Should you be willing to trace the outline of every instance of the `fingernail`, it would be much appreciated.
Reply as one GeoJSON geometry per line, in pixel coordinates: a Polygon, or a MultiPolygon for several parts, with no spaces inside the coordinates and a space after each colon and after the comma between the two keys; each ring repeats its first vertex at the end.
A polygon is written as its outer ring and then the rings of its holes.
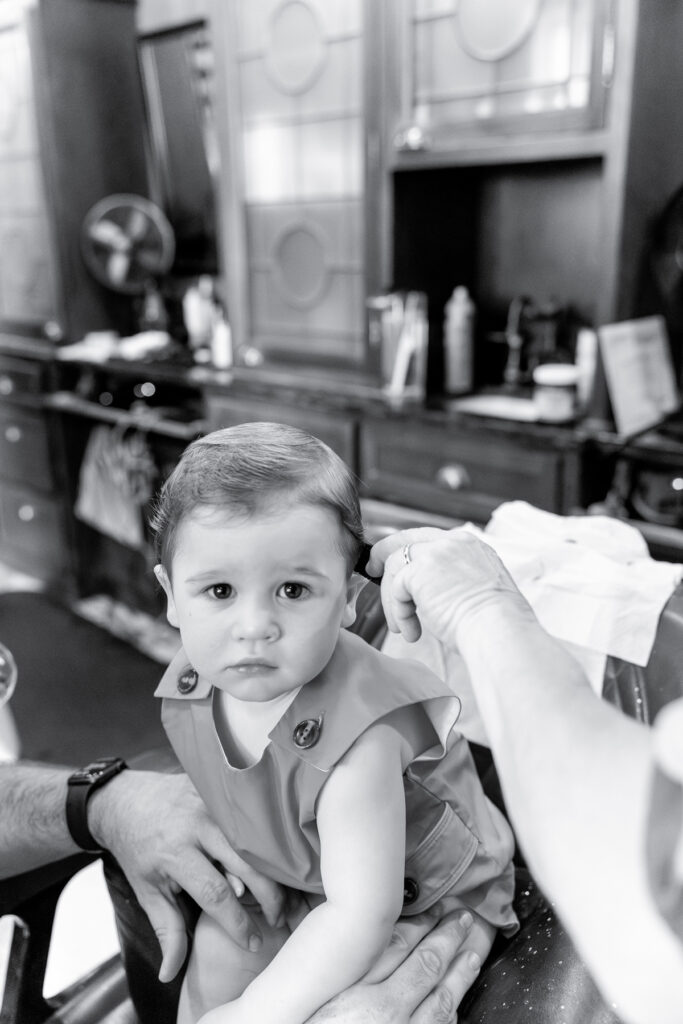
{"type": "Polygon", "coordinates": [[[256,952],[260,949],[262,944],[262,940],[258,935],[252,934],[249,938],[249,950],[252,952],[256,952]]]}
{"type": "Polygon", "coordinates": [[[473,972],[479,972],[481,965],[481,959],[479,955],[475,952],[472,951],[468,953],[467,958],[468,965],[473,972]]]}
{"type": "Polygon", "coordinates": [[[473,923],[473,919],[472,915],[469,911],[465,911],[460,918],[460,923],[463,928],[467,930],[471,928],[473,923]]]}

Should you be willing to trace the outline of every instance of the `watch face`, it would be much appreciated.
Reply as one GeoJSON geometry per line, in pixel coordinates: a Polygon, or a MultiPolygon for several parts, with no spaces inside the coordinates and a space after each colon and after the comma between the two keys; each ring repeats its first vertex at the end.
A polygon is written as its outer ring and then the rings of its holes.
{"type": "Polygon", "coordinates": [[[74,772],[69,779],[70,783],[75,784],[91,784],[111,772],[120,770],[125,766],[119,758],[113,757],[111,758],[104,758],[91,763],[83,768],[74,772]]]}

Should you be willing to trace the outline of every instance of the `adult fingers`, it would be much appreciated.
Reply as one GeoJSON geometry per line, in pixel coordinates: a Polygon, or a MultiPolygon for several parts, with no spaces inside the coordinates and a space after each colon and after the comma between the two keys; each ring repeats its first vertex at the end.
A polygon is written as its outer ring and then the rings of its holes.
{"type": "MultiPolygon", "coordinates": [[[[277,883],[258,872],[246,863],[234,850],[220,829],[212,823],[202,838],[202,844],[207,853],[213,860],[222,864],[228,873],[228,877],[235,876],[243,883],[242,892],[246,886],[260,905],[266,919],[272,927],[283,919],[286,898],[284,889],[277,883]]],[[[236,890],[238,897],[240,892],[236,890]]]]}
{"type": "Polygon", "coordinates": [[[422,630],[408,582],[411,566],[405,562],[401,551],[395,551],[388,557],[381,583],[381,597],[388,628],[394,633],[400,632],[409,643],[419,639],[422,630]]]}
{"type": "Polygon", "coordinates": [[[407,1007],[411,1014],[432,995],[432,1005],[438,1006],[438,1000],[448,998],[451,989],[442,990],[442,982],[466,938],[471,926],[471,915],[460,911],[445,918],[422,939],[399,967],[381,985],[392,1005],[407,1007]]]}
{"type": "Polygon", "coordinates": [[[177,905],[171,898],[164,896],[160,890],[155,890],[144,893],[138,893],[139,900],[148,917],[159,942],[162,954],[162,962],[159,973],[159,981],[166,982],[172,980],[183,965],[187,951],[187,938],[185,922],[177,905]]]}
{"type": "Polygon", "coordinates": [[[242,879],[229,872],[225,875],[227,880],[231,886],[235,895],[238,899],[243,896],[246,888],[242,879]]]}
{"type": "Polygon", "coordinates": [[[385,537],[374,544],[367,565],[369,575],[378,578],[383,574],[386,562],[391,554],[407,545],[436,539],[443,535],[444,531],[434,527],[416,527],[396,532],[385,537]]]}
{"type": "Polygon", "coordinates": [[[480,968],[480,958],[476,952],[466,951],[458,955],[442,979],[415,1011],[410,1024],[450,1024],[457,1021],[458,1009],[463,998],[478,976],[480,968]]]}
{"type": "Polygon", "coordinates": [[[364,977],[364,982],[371,984],[382,982],[396,971],[412,952],[417,945],[434,927],[439,918],[437,911],[430,910],[418,915],[399,919],[394,928],[389,944],[364,977]]]}
{"type": "Polygon", "coordinates": [[[201,908],[215,920],[242,948],[254,951],[259,948],[261,941],[261,934],[257,925],[238,900],[230,882],[206,855],[199,850],[187,851],[183,859],[182,868],[176,875],[175,880],[201,908]]]}

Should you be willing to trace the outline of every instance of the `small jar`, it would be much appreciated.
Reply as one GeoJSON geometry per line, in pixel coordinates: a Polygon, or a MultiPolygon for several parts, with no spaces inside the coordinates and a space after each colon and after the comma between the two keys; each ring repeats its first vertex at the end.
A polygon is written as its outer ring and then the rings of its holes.
{"type": "Polygon", "coordinates": [[[533,396],[539,420],[546,422],[562,423],[575,419],[577,402],[577,384],[580,370],[573,364],[558,364],[544,364],[535,368],[533,372],[534,392],[533,396]]]}

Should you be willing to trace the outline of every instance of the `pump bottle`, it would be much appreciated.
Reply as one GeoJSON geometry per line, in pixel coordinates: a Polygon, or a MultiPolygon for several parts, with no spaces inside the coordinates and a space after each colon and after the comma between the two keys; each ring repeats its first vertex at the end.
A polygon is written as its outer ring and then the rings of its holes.
{"type": "Polygon", "coordinates": [[[473,351],[475,307],[466,287],[457,285],[445,307],[444,330],[444,359],[445,363],[444,382],[444,391],[449,394],[462,394],[472,390],[474,381],[473,364],[473,351]]]}

